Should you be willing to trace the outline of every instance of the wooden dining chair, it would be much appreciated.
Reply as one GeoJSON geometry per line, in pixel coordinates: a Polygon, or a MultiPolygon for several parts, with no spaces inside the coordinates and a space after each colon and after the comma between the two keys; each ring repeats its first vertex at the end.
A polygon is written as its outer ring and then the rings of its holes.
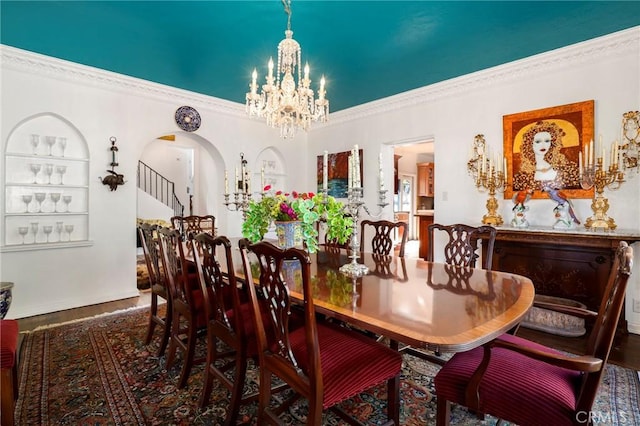
{"type": "Polygon", "coordinates": [[[161,252],[159,238],[157,234],[157,230],[158,226],[145,223],[141,223],[138,227],[139,236],[142,247],[149,279],[150,283],[151,299],[149,314],[149,322],[147,334],[145,340],[145,344],[149,344],[153,337],[155,327],[158,326],[162,329],[162,335],[159,348],[157,352],[157,356],[161,356],[164,352],[167,346],[171,330],[172,308],[172,298],[161,267],[161,252]],[[166,303],[165,315],[158,314],[158,305],[161,300],[166,303]]]}
{"type": "Polygon", "coordinates": [[[491,226],[485,225],[477,227],[463,224],[445,225],[435,223],[428,226],[428,252],[426,261],[434,261],[434,245],[436,232],[441,231],[447,235],[447,239],[444,248],[445,263],[452,265],[476,268],[476,260],[480,257],[479,252],[481,248],[482,239],[487,241],[487,248],[485,256],[482,263],[482,269],[490,270],[492,266],[492,256],[497,232],[495,228],[491,226]]]}
{"type": "Polygon", "coordinates": [[[178,229],[181,233],[185,241],[189,233],[196,235],[203,232],[205,232],[215,236],[215,217],[212,215],[191,215],[187,216],[175,216],[171,217],[171,224],[174,229],[178,229]]]}
{"type": "Polygon", "coordinates": [[[177,387],[182,389],[186,384],[193,365],[198,332],[206,329],[206,315],[204,305],[204,297],[198,281],[198,273],[190,273],[185,255],[184,245],[192,245],[192,241],[183,242],[179,230],[161,227],[159,231],[160,244],[165,278],[169,286],[172,302],[172,309],[171,330],[167,352],[166,365],[169,369],[175,360],[176,350],[180,349],[183,355],[183,364],[177,387]]]}
{"type": "Polygon", "coordinates": [[[583,425],[592,423],[591,411],[606,365],[625,298],[626,289],[633,262],[633,252],[626,242],[620,242],[598,313],[578,308],[545,303],[543,308],[594,320],[594,325],[590,334],[586,349],[582,356],[569,355],[513,335],[506,334],[491,342],[470,351],[455,354],[437,374],[434,381],[437,401],[437,424],[441,426],[449,423],[451,402],[466,406],[480,415],[489,414],[503,420],[521,425],[543,424],[547,425],[583,425]]]}
{"type": "MultiPolygon", "coordinates": [[[[240,286],[234,273],[228,274],[224,271],[235,271],[230,240],[225,236],[214,237],[207,233],[201,233],[194,237],[194,243],[200,247],[193,252],[202,291],[207,320],[207,354],[203,387],[199,404],[202,409],[208,405],[213,385],[213,380],[217,380],[228,389],[231,394],[228,413],[224,425],[235,425],[241,405],[257,400],[259,394],[255,393],[243,397],[243,391],[246,379],[248,360],[252,358],[257,362],[258,355],[255,328],[253,324],[251,307],[245,290],[246,284],[240,286]],[[231,379],[227,373],[233,369],[231,379]],[[223,269],[220,262],[224,265],[223,269]]],[[[272,392],[278,392],[289,387],[282,384],[273,388],[272,392]]]]}
{"type": "Polygon", "coordinates": [[[338,412],[343,419],[349,419],[348,415],[337,408],[337,404],[371,387],[386,382],[388,399],[387,406],[388,424],[399,424],[399,383],[402,360],[400,353],[371,339],[341,327],[316,321],[312,289],[309,257],[307,253],[295,248],[283,250],[267,242],[262,242],[252,245],[246,240],[241,240],[240,245],[245,275],[249,283],[254,281],[249,261],[249,252],[255,254],[259,263],[259,285],[249,287],[255,328],[257,335],[260,371],[260,392],[257,424],[279,424],[278,414],[301,396],[308,401],[307,425],[321,425],[323,410],[328,409],[338,412]],[[283,266],[286,262],[299,262],[301,267],[302,289],[304,296],[304,326],[293,329],[289,327],[292,304],[287,284],[283,279],[283,266]],[[296,394],[278,407],[272,407],[271,388],[272,374],[289,384],[296,394]],[[266,321],[271,324],[272,334],[267,333],[266,321]],[[267,303],[260,303],[258,298],[264,298],[267,303]],[[266,315],[262,312],[266,308],[266,315]]]}
{"type": "Polygon", "coordinates": [[[398,257],[404,257],[405,248],[408,232],[408,223],[400,221],[398,222],[393,222],[385,220],[374,221],[368,220],[361,221],[360,244],[360,250],[364,250],[366,238],[365,236],[367,228],[374,228],[374,235],[370,237],[372,253],[382,255],[393,255],[394,245],[393,231],[397,229],[402,232],[402,236],[399,246],[398,257]]]}

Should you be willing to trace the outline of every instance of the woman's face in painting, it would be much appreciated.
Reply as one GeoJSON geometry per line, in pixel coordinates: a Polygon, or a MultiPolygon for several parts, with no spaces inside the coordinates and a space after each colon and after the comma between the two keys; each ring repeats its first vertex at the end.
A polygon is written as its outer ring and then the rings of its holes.
{"type": "Polygon", "coordinates": [[[539,132],[534,135],[533,144],[533,150],[536,155],[545,155],[549,150],[551,146],[551,134],[548,132],[539,132]]]}

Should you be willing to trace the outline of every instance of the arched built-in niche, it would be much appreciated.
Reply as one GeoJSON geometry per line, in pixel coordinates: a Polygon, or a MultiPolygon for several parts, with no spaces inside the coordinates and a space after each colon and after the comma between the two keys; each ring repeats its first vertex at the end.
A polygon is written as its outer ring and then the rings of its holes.
{"type": "Polygon", "coordinates": [[[259,153],[252,169],[254,182],[261,182],[262,177],[264,174],[264,186],[270,185],[272,189],[286,191],[286,170],[282,155],[276,148],[268,147],[259,153]]]}
{"type": "Polygon", "coordinates": [[[89,151],[86,139],[72,123],[59,115],[51,113],[41,113],[21,120],[10,133],[7,140],[4,159],[4,207],[2,211],[4,228],[2,246],[3,251],[45,249],[89,244],[89,151]]]}

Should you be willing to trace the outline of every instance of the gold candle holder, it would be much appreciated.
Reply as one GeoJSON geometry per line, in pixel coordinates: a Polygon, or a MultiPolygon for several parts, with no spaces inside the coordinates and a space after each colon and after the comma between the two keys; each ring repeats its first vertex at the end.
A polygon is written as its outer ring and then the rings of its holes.
{"type": "Polygon", "coordinates": [[[466,165],[469,173],[473,178],[477,189],[482,193],[488,191],[489,197],[487,201],[486,206],[488,213],[483,216],[482,223],[490,225],[498,226],[503,224],[503,219],[497,211],[499,206],[497,198],[495,196],[498,192],[503,193],[507,186],[506,175],[506,165],[504,161],[493,161],[487,153],[484,135],[478,134],[474,139],[471,158],[466,165]]]}
{"type": "Polygon", "coordinates": [[[603,158],[597,158],[596,166],[584,167],[581,171],[581,186],[585,189],[590,189],[595,187],[595,192],[591,207],[594,214],[585,220],[585,228],[593,230],[599,229],[610,230],[614,230],[617,226],[614,219],[608,216],[609,204],[608,199],[603,195],[605,187],[616,191],[624,181],[624,172],[619,169],[617,161],[612,164],[605,171],[603,165],[603,158]]]}

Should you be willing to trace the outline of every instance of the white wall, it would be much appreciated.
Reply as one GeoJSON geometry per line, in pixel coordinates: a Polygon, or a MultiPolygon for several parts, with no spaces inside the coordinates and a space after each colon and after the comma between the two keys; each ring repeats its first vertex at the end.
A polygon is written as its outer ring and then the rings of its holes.
{"type": "MultiPolygon", "coordinates": [[[[315,191],[316,156],[329,152],[349,151],[356,142],[363,150],[365,197],[370,206],[376,203],[378,153],[382,150],[385,163],[386,188],[393,188],[393,144],[435,139],[437,222],[479,222],[485,211],[486,195],[476,192],[466,172],[466,158],[475,134],[484,133],[489,144],[497,150],[502,144],[502,115],[591,99],[596,101],[595,121],[596,133],[611,141],[619,132],[621,114],[640,106],[640,26],[630,30],[413,91],[333,114],[328,124],[316,126],[307,136],[302,132],[293,140],[281,140],[277,130],[267,128],[262,121],[246,119],[243,106],[212,98],[2,46],[1,155],[4,155],[8,134],[23,118],[44,112],[55,112],[78,128],[89,145],[90,155],[90,220],[89,238],[92,246],[36,251],[1,251],[0,279],[16,283],[9,317],[17,318],[137,295],[135,270],[136,168],[144,150],[160,136],[180,133],[173,120],[176,108],[189,104],[201,112],[202,128],[187,137],[210,154],[212,166],[201,185],[207,188],[207,207],[217,208],[218,232],[231,236],[240,235],[241,214],[228,212],[222,205],[222,170],[229,169],[231,176],[242,151],[254,171],[264,157],[280,159],[279,177],[284,188],[315,191]],[[118,137],[120,170],[128,183],[112,193],[97,181],[109,164],[109,136],[118,137]]],[[[612,206],[610,213],[621,228],[640,229],[640,181],[638,177],[624,184],[618,192],[606,192],[612,206]]],[[[547,224],[553,205],[549,200],[533,200],[529,217],[532,223],[547,224]]],[[[628,296],[640,299],[640,269],[637,265],[628,296]]],[[[632,313],[628,302],[627,315],[632,330],[640,334],[640,314],[632,313]]],[[[580,217],[590,216],[590,200],[575,200],[580,217]]],[[[509,217],[509,201],[500,202],[502,217],[509,217]]],[[[391,204],[385,208],[383,217],[391,220],[393,216],[391,204]]]]}
{"type": "MultiPolygon", "coordinates": [[[[377,182],[377,164],[375,160],[382,147],[385,160],[386,187],[392,187],[393,165],[391,144],[434,139],[436,204],[435,221],[443,223],[479,223],[486,212],[487,193],[478,193],[467,174],[466,163],[474,136],[483,132],[489,145],[499,152],[502,145],[502,117],[508,114],[595,99],[595,134],[602,134],[604,140],[610,142],[619,137],[622,113],[640,109],[640,26],[629,30],[458,78],[336,113],[328,124],[310,133],[309,146],[334,152],[343,151],[358,143],[363,150],[365,195],[367,203],[374,206],[377,196],[369,182],[377,182]]],[[[609,213],[621,229],[640,230],[640,177],[636,176],[617,191],[605,191],[611,206],[609,213]]],[[[556,204],[548,199],[533,200],[527,217],[532,224],[551,226],[554,222],[552,210],[556,204]]],[[[632,312],[630,300],[640,298],[640,262],[638,261],[629,287],[626,314],[632,331],[640,334],[640,313],[632,312]]],[[[584,218],[591,216],[590,199],[574,200],[579,217],[584,218]]],[[[500,200],[500,212],[506,222],[510,220],[512,203],[508,200],[500,200]]],[[[385,215],[390,219],[392,207],[388,205],[385,215]]],[[[635,245],[636,253],[640,259],[640,245],[635,245]]]]}
{"type": "MultiPolygon", "coordinates": [[[[237,237],[241,232],[241,214],[227,211],[221,203],[224,186],[222,170],[233,170],[239,160],[240,151],[245,153],[251,166],[265,149],[279,152],[286,166],[287,178],[294,182],[304,182],[306,170],[292,166],[307,155],[305,134],[301,134],[294,140],[281,141],[278,131],[266,127],[263,122],[247,118],[241,105],[35,54],[2,45],[1,82],[2,86],[1,111],[0,155],[3,159],[9,134],[21,120],[39,113],[53,112],[76,127],[88,143],[91,162],[89,166],[89,246],[42,250],[12,251],[10,247],[0,247],[0,280],[14,282],[13,302],[7,318],[19,318],[138,295],[136,284],[136,242],[135,231],[137,203],[136,173],[138,161],[146,147],[162,135],[183,133],[174,122],[174,113],[181,105],[190,105],[198,110],[202,118],[202,128],[187,137],[209,153],[212,160],[199,184],[206,188],[205,208],[216,212],[219,233],[237,237]],[[112,192],[98,181],[98,176],[104,176],[110,162],[110,136],[117,136],[119,151],[119,172],[124,174],[127,183],[112,192]]],[[[5,212],[3,194],[0,212],[5,212]]],[[[0,184],[4,184],[4,173],[0,173],[0,184]]]]}

